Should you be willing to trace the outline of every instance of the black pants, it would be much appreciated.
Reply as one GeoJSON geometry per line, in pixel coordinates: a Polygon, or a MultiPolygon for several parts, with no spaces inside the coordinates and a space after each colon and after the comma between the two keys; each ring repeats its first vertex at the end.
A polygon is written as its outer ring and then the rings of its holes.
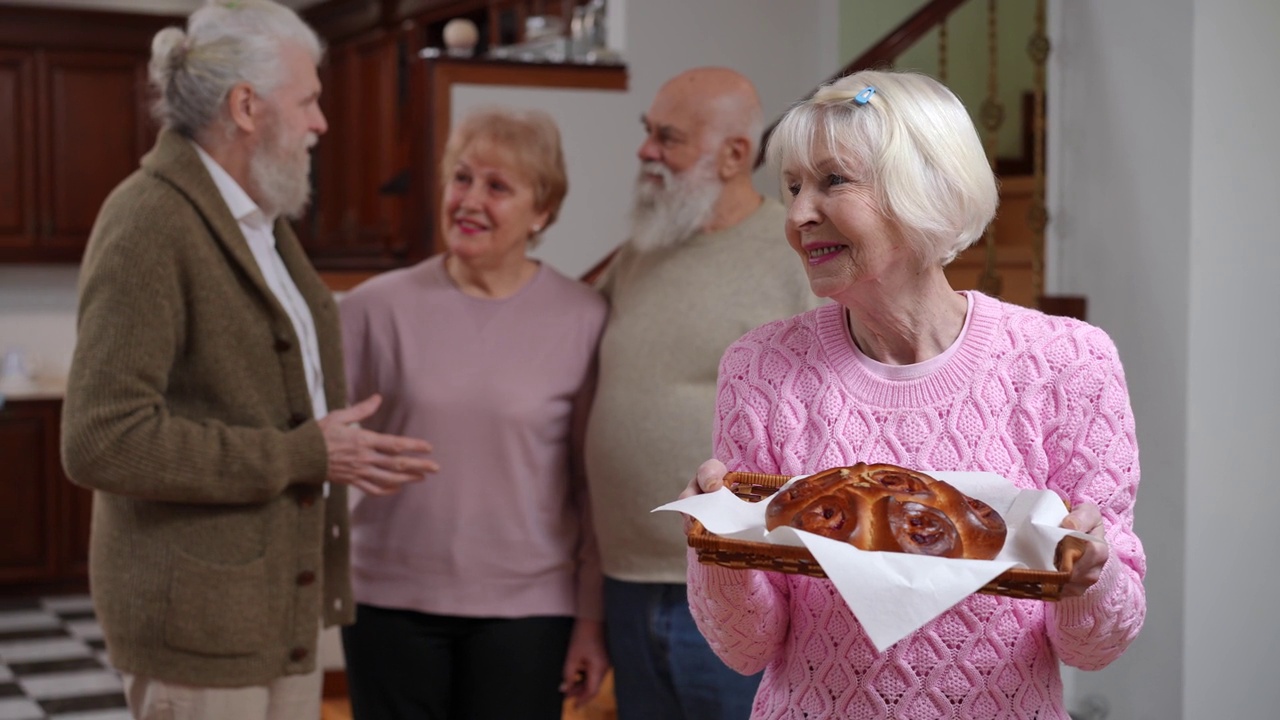
{"type": "Polygon", "coordinates": [[[572,617],[472,618],[433,615],[357,604],[357,623],[342,630],[347,677],[354,720],[561,720],[563,697],[558,689],[573,623],[572,617]]]}

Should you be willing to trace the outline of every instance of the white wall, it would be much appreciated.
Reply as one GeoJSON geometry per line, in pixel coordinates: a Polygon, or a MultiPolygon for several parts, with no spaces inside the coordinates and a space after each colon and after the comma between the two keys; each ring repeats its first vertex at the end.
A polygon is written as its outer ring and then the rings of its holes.
{"type": "Polygon", "coordinates": [[[1280,463],[1280,446],[1274,435],[1280,427],[1280,322],[1277,318],[1277,281],[1280,276],[1280,147],[1274,119],[1280,115],[1280,99],[1275,92],[1275,70],[1280,67],[1280,3],[1251,0],[1195,0],[1190,101],[1171,104],[1192,116],[1190,243],[1187,484],[1185,718],[1223,717],[1280,717],[1280,674],[1275,663],[1280,631],[1274,605],[1280,591],[1275,544],[1277,523],[1273,511],[1280,499],[1275,473],[1280,463]]]}
{"type": "Polygon", "coordinates": [[[1147,626],[1128,654],[1106,671],[1075,676],[1076,699],[1098,694],[1110,701],[1110,718],[1275,717],[1280,699],[1273,654],[1280,632],[1271,602],[1280,588],[1270,541],[1275,528],[1267,510],[1280,500],[1280,489],[1268,474],[1280,461],[1280,445],[1270,436],[1280,424],[1280,383],[1273,370],[1280,351],[1280,324],[1273,318],[1280,259],[1276,228],[1280,226],[1280,176],[1274,168],[1280,145],[1270,120],[1280,108],[1272,88],[1280,49],[1271,39],[1280,27],[1280,6],[1246,0],[1073,0],[1056,2],[1050,136],[1053,223],[1050,288],[1088,296],[1090,319],[1113,334],[1125,363],[1137,421],[1144,477],[1137,504],[1137,528],[1149,554],[1147,626]]]}
{"type": "Polygon", "coordinates": [[[1050,105],[1058,113],[1050,132],[1056,147],[1049,161],[1060,184],[1050,227],[1057,242],[1056,291],[1089,297],[1089,320],[1109,332],[1120,349],[1137,422],[1142,477],[1135,526],[1147,552],[1147,624],[1128,652],[1103,672],[1075,674],[1076,708],[1089,696],[1101,696],[1111,705],[1111,717],[1172,720],[1182,712],[1177,690],[1183,681],[1185,509],[1187,505],[1187,305],[1190,181],[1190,41],[1193,21],[1191,0],[1151,1],[1127,3],[1087,0],[1064,5],[1053,51],[1060,78],[1050,105]]]}
{"type": "Polygon", "coordinates": [[[75,341],[74,317],[76,306],[76,268],[68,266],[40,266],[0,265],[0,355],[13,351],[22,353],[32,374],[41,377],[57,378],[64,376],[75,341]]]}
{"type": "Polygon", "coordinates": [[[1192,0],[1144,0],[1120,4],[1101,0],[1062,1],[1054,45],[1056,81],[1050,106],[1058,110],[1050,129],[1054,150],[1049,160],[1058,192],[1051,207],[1056,253],[1048,262],[1056,271],[1056,291],[1087,296],[1089,320],[1110,332],[1124,363],[1136,419],[1143,479],[1136,507],[1136,529],[1147,550],[1147,621],[1141,635],[1123,657],[1101,673],[1076,673],[1074,707],[1084,707],[1089,696],[1100,696],[1111,706],[1110,718],[1183,718],[1179,689],[1184,679],[1186,507],[1187,379],[1190,188],[1192,0]]]}

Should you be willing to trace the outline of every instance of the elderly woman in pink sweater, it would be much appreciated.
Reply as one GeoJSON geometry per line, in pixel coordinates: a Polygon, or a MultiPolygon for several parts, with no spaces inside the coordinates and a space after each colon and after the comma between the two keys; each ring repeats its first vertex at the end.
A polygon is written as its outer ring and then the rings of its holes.
{"type": "Polygon", "coordinates": [[[1139,468],[1133,416],[1116,347],[1102,330],[1072,319],[1049,316],[974,292],[957,292],[949,286],[943,266],[982,235],[997,206],[996,183],[968,114],[953,93],[926,76],[862,71],[827,86],[789,112],[771,136],[769,158],[779,168],[788,208],[785,237],[807,268],[813,292],[836,302],[748,333],[725,352],[720,367],[714,458],[700,467],[684,496],[717,489],[728,469],[794,475],[860,462],[886,462],[926,470],[995,472],[1022,488],[1052,489],[1073,507],[1063,524],[1094,536],[1058,603],[974,594],[883,652],[878,652],[829,580],[688,563],[689,599],[697,623],[723,661],[744,674],[765,670],[752,718],[1067,718],[1058,663],[1094,671],[1117,659],[1137,635],[1145,617],[1145,555],[1132,523],[1139,468]]]}

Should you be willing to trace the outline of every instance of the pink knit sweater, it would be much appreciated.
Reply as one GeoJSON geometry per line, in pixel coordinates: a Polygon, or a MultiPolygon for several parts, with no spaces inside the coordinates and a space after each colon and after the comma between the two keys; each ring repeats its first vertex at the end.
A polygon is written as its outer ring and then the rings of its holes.
{"type": "Polygon", "coordinates": [[[919,365],[895,367],[879,364],[858,352],[847,334],[841,306],[834,304],[753,330],[728,349],[720,366],[715,455],[731,469],[795,475],[858,462],[888,462],[925,470],[996,472],[1023,488],[1051,488],[1071,503],[1095,502],[1104,517],[1110,553],[1098,583],[1083,596],[1054,603],[975,594],[880,654],[829,581],[758,571],[740,571],[699,564],[690,553],[689,596],[694,617],[720,658],[743,674],[766,670],[754,704],[752,718],[1009,718],[1066,719],[1058,661],[1087,670],[1100,669],[1119,657],[1140,630],[1145,614],[1145,555],[1132,527],[1139,471],[1134,425],[1123,371],[1114,345],[1102,330],[1074,320],[1048,316],[970,292],[970,309],[962,335],[945,354],[919,365]]]}

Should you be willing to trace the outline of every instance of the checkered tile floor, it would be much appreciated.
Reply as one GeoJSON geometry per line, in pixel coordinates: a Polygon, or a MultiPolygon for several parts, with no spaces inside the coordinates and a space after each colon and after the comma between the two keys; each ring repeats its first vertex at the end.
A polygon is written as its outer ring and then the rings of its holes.
{"type": "Polygon", "coordinates": [[[95,620],[89,596],[60,596],[28,599],[0,599],[0,720],[129,720],[119,675],[108,665],[100,628],[95,620]]]}

